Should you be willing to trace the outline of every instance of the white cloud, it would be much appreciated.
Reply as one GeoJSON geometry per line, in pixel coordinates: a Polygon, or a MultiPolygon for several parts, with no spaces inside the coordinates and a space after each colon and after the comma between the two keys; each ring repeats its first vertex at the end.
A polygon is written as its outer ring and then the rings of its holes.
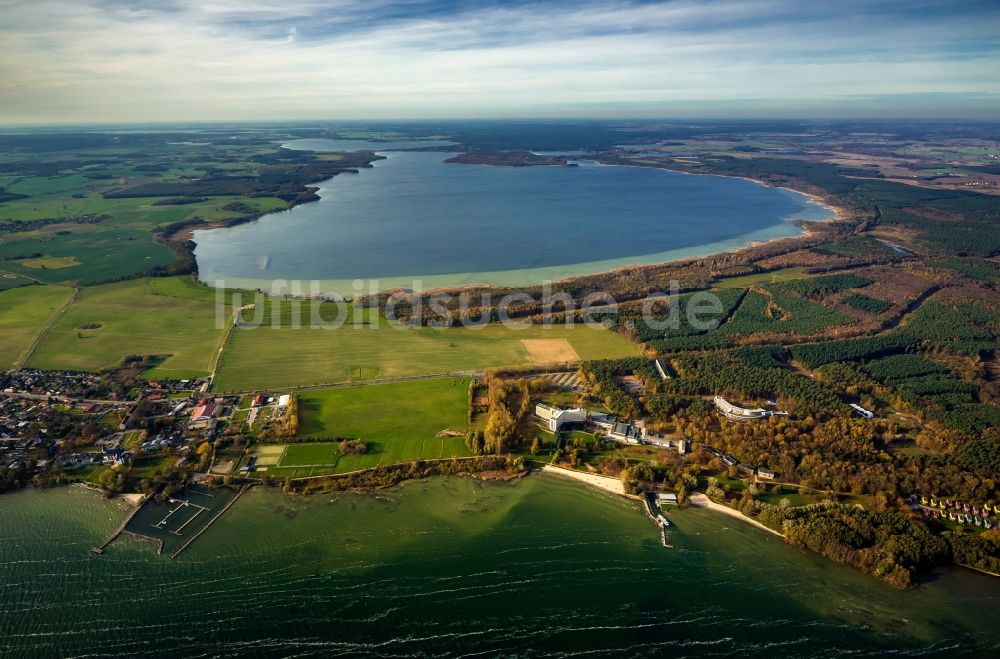
{"type": "Polygon", "coordinates": [[[0,2],[0,121],[320,118],[529,114],[540,108],[563,108],[570,113],[608,104],[669,113],[672,103],[757,99],[781,103],[836,101],[853,94],[1000,93],[995,64],[998,49],[996,15],[945,14],[931,22],[892,20],[869,13],[865,5],[840,5],[841,11],[800,17],[792,14],[797,5],[787,2],[672,2],[642,5],[622,2],[504,7],[396,18],[387,2],[244,2],[216,0],[205,5],[191,0],[147,6],[42,0],[30,2],[0,2]]]}

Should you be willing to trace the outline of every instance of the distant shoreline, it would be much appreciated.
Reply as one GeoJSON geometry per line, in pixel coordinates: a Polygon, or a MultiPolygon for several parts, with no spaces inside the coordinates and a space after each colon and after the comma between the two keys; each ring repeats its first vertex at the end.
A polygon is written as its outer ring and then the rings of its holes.
{"type": "MultiPolygon", "coordinates": [[[[785,190],[807,198],[809,202],[830,212],[830,217],[814,220],[782,218],[768,228],[716,242],[609,260],[605,263],[593,261],[557,266],[503,270],[485,273],[456,273],[382,277],[376,278],[383,285],[379,292],[404,291],[415,281],[424,282],[424,294],[471,289],[491,290],[524,288],[539,285],[546,281],[560,283],[650,267],[681,266],[690,261],[714,257],[724,254],[740,254],[752,249],[780,241],[809,239],[817,233],[808,225],[832,223],[844,219],[847,212],[817,194],[784,186],[775,186],[754,178],[711,173],[690,172],[661,165],[653,166],[595,161],[599,166],[655,169],[694,176],[716,176],[725,178],[746,180],[766,188],[785,190]],[[752,236],[773,231],[787,224],[793,224],[800,230],[796,235],[752,236]],[[557,271],[553,276],[531,276],[532,271],[557,271]],[[573,269],[584,268],[591,263],[597,268],[580,275],[573,269]],[[511,276],[510,283],[489,283],[488,278],[504,281],[504,275],[511,276]],[[458,281],[464,275],[470,275],[469,281],[458,281]],[[477,274],[486,278],[478,281],[473,279],[477,274]],[[683,252],[668,257],[670,252],[683,252]],[[515,278],[519,272],[523,280],[515,278]],[[560,274],[559,269],[568,271],[560,274]]],[[[266,288],[273,280],[248,277],[218,277],[226,283],[226,288],[266,288]]],[[[352,280],[318,279],[325,293],[357,294],[351,287],[352,280]]],[[[193,235],[194,231],[211,230],[222,227],[201,225],[190,227],[183,237],[197,244],[193,235]]],[[[203,278],[200,268],[196,279],[211,287],[215,287],[213,280],[203,278]]],[[[273,213],[286,212],[292,209],[278,209],[262,214],[251,222],[273,213]]],[[[505,167],[510,165],[490,165],[478,163],[456,163],[496,167],[505,167]]],[[[316,184],[330,182],[332,177],[316,184]]]]}

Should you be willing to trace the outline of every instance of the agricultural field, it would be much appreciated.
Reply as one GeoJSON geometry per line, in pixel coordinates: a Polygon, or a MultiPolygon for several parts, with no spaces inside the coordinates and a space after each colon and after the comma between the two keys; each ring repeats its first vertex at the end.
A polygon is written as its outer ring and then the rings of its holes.
{"type": "Polygon", "coordinates": [[[331,176],[368,160],[340,163],[346,156],[334,154],[284,153],[277,164],[263,164],[282,152],[273,142],[281,134],[255,138],[245,135],[235,144],[230,134],[214,135],[209,130],[199,144],[164,134],[133,134],[43,135],[29,140],[18,134],[0,137],[0,156],[5,168],[0,180],[0,268],[51,282],[75,282],[88,285],[161,272],[173,263],[182,272],[191,267],[172,252],[158,232],[186,224],[228,224],[287,208],[301,195],[308,194],[305,184],[331,176]]]}
{"type": "Polygon", "coordinates": [[[446,429],[464,431],[467,424],[468,378],[439,378],[427,380],[369,385],[321,390],[306,390],[299,393],[299,420],[300,434],[305,437],[340,439],[353,438],[378,441],[395,440],[427,439],[446,429]]]}
{"type": "Polygon", "coordinates": [[[382,322],[361,327],[350,324],[331,330],[310,327],[246,328],[237,330],[223,355],[215,384],[216,391],[231,391],[318,384],[426,374],[436,374],[532,364],[532,357],[522,340],[559,340],[560,354],[566,354],[563,339],[582,360],[635,356],[638,349],[622,335],[607,330],[578,326],[574,327],[526,325],[516,329],[499,325],[492,325],[479,329],[403,328],[382,322]]]}
{"type": "Polygon", "coordinates": [[[97,228],[99,225],[74,225],[73,229],[16,233],[9,236],[0,244],[0,268],[51,282],[78,282],[82,284],[91,284],[139,274],[169,264],[175,257],[165,245],[155,242],[151,233],[132,229],[97,228]]]}
{"type": "Polygon", "coordinates": [[[323,441],[277,445],[263,445],[258,448],[258,468],[266,468],[268,474],[276,476],[302,476],[320,473],[340,473],[393,463],[471,455],[464,442],[464,432],[467,424],[468,378],[443,378],[430,380],[305,391],[299,393],[300,436],[320,440],[361,439],[367,442],[367,452],[362,454],[340,454],[337,442],[323,441]],[[447,429],[457,436],[437,437],[447,429]]]}
{"type": "Polygon", "coordinates": [[[185,377],[209,373],[212,358],[219,349],[224,330],[216,327],[216,309],[213,292],[184,282],[183,278],[146,278],[84,288],[79,297],[58,319],[45,336],[29,362],[30,367],[51,369],[99,370],[117,365],[125,356],[134,354],[163,356],[163,361],[149,377],[185,377]]]}
{"type": "Polygon", "coordinates": [[[0,370],[9,369],[30,346],[37,333],[44,327],[46,323],[73,295],[72,289],[64,287],[34,285],[0,291],[0,370]]]}

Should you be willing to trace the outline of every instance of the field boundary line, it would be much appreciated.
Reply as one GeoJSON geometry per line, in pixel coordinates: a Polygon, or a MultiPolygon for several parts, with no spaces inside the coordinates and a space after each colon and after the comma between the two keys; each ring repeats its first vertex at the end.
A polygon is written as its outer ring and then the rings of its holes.
{"type": "Polygon", "coordinates": [[[218,368],[222,362],[222,358],[230,343],[231,339],[237,328],[237,321],[242,310],[238,308],[233,311],[232,317],[228,319],[227,327],[219,344],[218,350],[214,352],[209,368],[210,377],[213,385],[218,368]]]}
{"type": "Polygon", "coordinates": [[[302,481],[333,477],[338,477],[370,472],[382,467],[389,467],[411,465],[415,464],[419,462],[424,463],[442,462],[455,460],[460,461],[465,461],[474,460],[484,456],[455,456],[446,458],[432,458],[399,462],[394,462],[380,463],[372,467],[343,472],[303,477],[294,477],[289,480],[294,481],[302,481]]]}
{"type": "Polygon", "coordinates": [[[231,396],[253,394],[265,389],[270,392],[295,392],[304,390],[348,388],[402,382],[453,378],[480,377],[484,376],[484,371],[455,371],[442,373],[413,375],[353,381],[345,381],[304,385],[293,385],[274,387],[262,387],[258,389],[239,391],[224,390],[217,393],[224,393],[231,396]]]}
{"type": "Polygon", "coordinates": [[[8,274],[31,280],[39,284],[46,285],[64,287],[70,287],[70,284],[65,284],[47,281],[41,279],[28,274],[9,271],[0,269],[0,274],[8,274]]]}
{"type": "Polygon", "coordinates": [[[73,293],[67,301],[58,309],[52,314],[35,335],[29,345],[18,357],[11,366],[11,370],[15,371],[19,371],[28,363],[42,341],[59,318],[64,314],[67,309],[79,299],[81,287],[73,287],[73,293]]]}

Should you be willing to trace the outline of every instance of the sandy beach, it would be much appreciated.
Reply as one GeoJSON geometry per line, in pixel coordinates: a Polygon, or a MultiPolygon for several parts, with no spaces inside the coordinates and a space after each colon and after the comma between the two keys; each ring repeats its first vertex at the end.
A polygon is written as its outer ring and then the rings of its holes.
{"type": "Polygon", "coordinates": [[[632,498],[639,498],[632,495],[626,494],[623,484],[619,479],[562,468],[549,465],[545,465],[541,468],[543,473],[548,473],[570,478],[583,482],[595,487],[615,494],[632,498]]]}
{"type": "Polygon", "coordinates": [[[690,496],[690,502],[693,507],[702,507],[710,509],[741,520],[767,532],[782,538],[784,537],[782,534],[751,518],[744,515],[738,511],[727,506],[711,501],[705,494],[699,493],[695,493],[690,496]]]}

